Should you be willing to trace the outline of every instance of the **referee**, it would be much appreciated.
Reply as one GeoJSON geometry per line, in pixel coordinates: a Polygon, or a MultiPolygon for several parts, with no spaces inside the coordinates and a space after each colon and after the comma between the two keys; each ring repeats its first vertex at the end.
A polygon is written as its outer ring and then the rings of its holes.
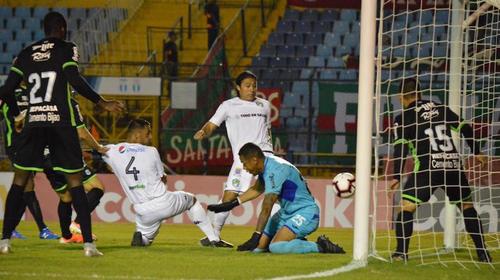
{"type": "Polygon", "coordinates": [[[399,187],[404,164],[404,159],[408,153],[413,157],[414,169],[403,187],[401,212],[397,215],[396,228],[397,250],[392,254],[392,259],[406,261],[410,239],[413,231],[413,215],[418,205],[429,200],[430,196],[438,188],[443,188],[451,203],[455,204],[462,212],[466,229],[475,245],[479,262],[491,262],[491,258],[485,247],[481,222],[473,205],[471,191],[460,161],[460,156],[452,141],[451,130],[460,132],[483,166],[486,162],[486,158],[480,153],[480,144],[473,141],[473,132],[471,126],[467,124],[446,106],[433,101],[422,100],[418,82],[412,78],[406,78],[400,85],[400,101],[404,108],[402,113],[395,118],[394,139],[394,178],[391,183],[391,191],[399,187]]]}
{"type": "MultiPolygon", "coordinates": [[[[3,225],[2,238],[0,242],[0,253],[10,253],[10,234],[21,218],[19,209],[22,205],[23,193],[30,172],[37,171],[43,171],[44,164],[43,149],[48,146],[53,169],[64,173],[71,193],[73,206],[80,218],[81,228],[84,241],[84,255],[89,257],[103,255],[97,249],[92,240],[91,221],[88,205],[82,182],[82,171],[84,167],[75,120],[75,113],[72,109],[70,100],[71,96],[70,85],[83,96],[105,110],[113,112],[120,112],[124,110],[124,105],[118,101],[108,101],[99,96],[87,83],[79,73],[78,64],[79,55],[77,46],[70,42],[65,41],[67,30],[66,20],[60,13],[50,12],[43,18],[45,38],[30,45],[22,50],[14,61],[4,86],[0,87],[0,97],[13,95],[15,90],[23,80],[27,85],[29,94],[29,104],[24,127],[19,140],[19,148],[14,160],[15,174],[13,183],[7,196],[3,225]]],[[[18,108],[13,108],[13,115],[17,115],[18,108]]]]}

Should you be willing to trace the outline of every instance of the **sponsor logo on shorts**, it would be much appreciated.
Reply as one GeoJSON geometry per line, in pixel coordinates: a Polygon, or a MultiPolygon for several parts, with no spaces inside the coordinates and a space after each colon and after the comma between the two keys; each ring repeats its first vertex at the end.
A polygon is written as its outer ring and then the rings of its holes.
{"type": "Polygon", "coordinates": [[[239,188],[240,186],[240,180],[238,179],[233,179],[232,182],[233,187],[239,188]]]}

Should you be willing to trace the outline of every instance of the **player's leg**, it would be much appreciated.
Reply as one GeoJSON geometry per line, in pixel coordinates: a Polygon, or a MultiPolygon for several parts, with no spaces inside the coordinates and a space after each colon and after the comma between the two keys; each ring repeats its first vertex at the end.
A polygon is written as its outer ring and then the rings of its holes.
{"type": "MultiPolygon", "coordinates": [[[[101,199],[104,194],[104,186],[95,173],[89,168],[86,165],[83,174],[83,182],[84,188],[86,192],[87,199],[89,206],[89,211],[92,213],[99,204],[101,199]]],[[[70,226],[71,231],[75,233],[80,233],[80,219],[78,215],[70,226]]],[[[96,239],[95,236],[92,238],[96,239]]]]}
{"type": "Polygon", "coordinates": [[[71,232],[69,227],[71,222],[72,210],[72,199],[70,194],[68,190],[64,189],[61,191],[57,192],[60,199],[58,206],[58,214],[61,232],[62,237],[60,239],[60,243],[64,244],[77,243],[83,243],[83,236],[80,234],[71,232]]]}

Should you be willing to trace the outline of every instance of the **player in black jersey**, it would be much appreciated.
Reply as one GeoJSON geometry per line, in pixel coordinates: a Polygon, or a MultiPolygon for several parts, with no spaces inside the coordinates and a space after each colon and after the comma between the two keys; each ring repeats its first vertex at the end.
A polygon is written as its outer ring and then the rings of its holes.
{"type": "MultiPolygon", "coordinates": [[[[23,198],[24,206],[20,209],[24,213],[26,206],[27,206],[35,221],[38,227],[40,239],[57,239],[60,237],[51,231],[44,222],[42,212],[34,190],[34,180],[33,175],[31,173],[24,191],[23,198]]],[[[1,114],[0,119],[5,119],[5,127],[4,131],[5,139],[4,143],[8,158],[13,162],[19,135],[20,134],[13,125],[15,124],[14,117],[10,113],[10,109],[8,104],[0,101],[0,110],[1,114]]],[[[27,95],[23,94],[25,88],[23,84],[18,90],[17,88],[15,94],[18,106],[21,110],[25,110],[28,105],[27,95]]],[[[14,230],[12,234],[12,238],[18,238],[25,239],[24,236],[14,230]]]]}
{"type": "Polygon", "coordinates": [[[486,162],[486,158],[480,152],[480,145],[473,140],[473,132],[471,126],[462,120],[446,106],[433,101],[422,100],[418,82],[414,79],[410,78],[402,81],[400,88],[400,99],[404,109],[402,113],[395,118],[394,129],[394,178],[390,185],[392,190],[398,189],[404,164],[404,159],[408,153],[413,157],[414,169],[403,187],[401,211],[398,215],[396,222],[397,249],[391,257],[395,260],[407,260],[408,248],[413,229],[413,214],[420,203],[427,202],[436,188],[443,188],[451,203],[455,204],[463,213],[465,226],[475,245],[479,261],[484,262],[491,262],[491,258],[485,247],[481,222],[473,205],[471,191],[460,161],[460,156],[452,140],[451,129],[460,132],[483,166],[486,162]]]}
{"type": "MultiPolygon", "coordinates": [[[[24,127],[19,142],[20,147],[15,157],[14,165],[16,169],[13,183],[7,196],[3,229],[0,244],[0,253],[10,253],[10,234],[20,219],[19,208],[22,203],[22,194],[28,177],[31,171],[43,171],[43,150],[48,146],[54,170],[64,172],[71,193],[73,206],[80,217],[81,227],[84,240],[84,256],[96,256],[103,255],[96,248],[92,241],[91,220],[87,202],[82,184],[81,173],[83,169],[82,154],[77,133],[74,113],[71,107],[71,96],[70,85],[81,95],[90,100],[105,110],[113,112],[120,112],[124,110],[124,106],[121,102],[105,100],[94,91],[80,74],[78,68],[78,49],[74,44],[64,40],[67,32],[66,19],[58,12],[49,12],[44,19],[44,29],[46,38],[36,42],[23,49],[16,58],[5,83],[0,89],[0,98],[9,98],[22,80],[26,82],[29,94],[29,105],[24,127]]],[[[14,101],[13,115],[17,115],[18,108],[14,101]]]]}

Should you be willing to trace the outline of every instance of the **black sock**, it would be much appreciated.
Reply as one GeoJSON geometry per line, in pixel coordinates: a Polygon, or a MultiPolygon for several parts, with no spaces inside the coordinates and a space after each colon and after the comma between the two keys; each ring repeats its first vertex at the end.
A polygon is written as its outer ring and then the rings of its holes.
{"type": "MultiPolygon", "coordinates": [[[[86,196],[89,204],[89,211],[92,213],[96,207],[97,207],[100,202],[100,200],[104,193],[103,190],[102,190],[98,188],[94,188],[89,191],[86,196]]],[[[75,219],[76,224],[77,223],[80,223],[80,220],[78,215],[75,219]]]]}
{"type": "Polygon", "coordinates": [[[12,232],[19,223],[25,208],[25,204],[23,198],[24,186],[12,184],[7,196],[5,204],[5,208],[3,225],[2,234],[2,239],[10,239],[12,232]]]}
{"type": "Polygon", "coordinates": [[[396,229],[397,247],[396,252],[407,254],[409,246],[410,240],[413,230],[413,213],[406,211],[401,211],[398,215],[396,222],[396,229]]]}
{"type": "Polygon", "coordinates": [[[69,228],[71,221],[72,210],[71,206],[71,202],[66,203],[60,200],[59,202],[58,209],[58,213],[61,231],[62,236],[66,239],[70,239],[72,235],[69,229],[69,228]]]}
{"type": "Polygon", "coordinates": [[[482,225],[481,221],[478,216],[477,212],[474,207],[473,207],[463,210],[464,221],[466,229],[473,241],[477,249],[485,249],[484,239],[483,238],[482,225]]]}
{"type": "Polygon", "coordinates": [[[72,203],[75,210],[80,218],[80,227],[82,232],[83,238],[85,243],[91,243],[92,241],[91,221],[89,208],[88,203],[83,186],[79,186],[70,188],[70,192],[72,197],[72,203]]]}
{"type": "Polygon", "coordinates": [[[23,193],[24,200],[32,215],[35,220],[40,231],[45,228],[47,227],[43,220],[43,217],[41,209],[38,201],[34,191],[31,191],[23,193]]]}

